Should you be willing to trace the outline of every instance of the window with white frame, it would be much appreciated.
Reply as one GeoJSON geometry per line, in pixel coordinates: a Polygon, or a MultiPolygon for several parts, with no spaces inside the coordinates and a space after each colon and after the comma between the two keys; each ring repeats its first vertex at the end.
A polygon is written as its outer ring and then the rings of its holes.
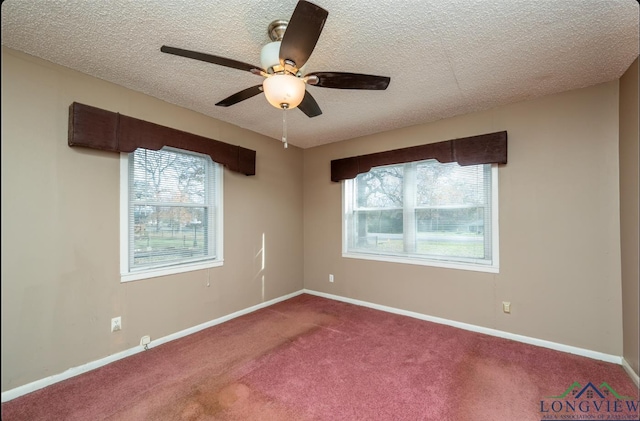
{"type": "Polygon", "coordinates": [[[157,151],[140,148],[130,154],[121,154],[121,281],[129,281],[222,265],[222,170],[220,165],[213,162],[209,156],[167,147],[157,151]]]}
{"type": "Polygon", "coordinates": [[[454,162],[442,164],[434,159],[403,164],[376,167],[352,179],[343,181],[343,256],[348,257],[390,261],[492,272],[498,272],[497,165],[488,164],[461,166],[454,162]]]}

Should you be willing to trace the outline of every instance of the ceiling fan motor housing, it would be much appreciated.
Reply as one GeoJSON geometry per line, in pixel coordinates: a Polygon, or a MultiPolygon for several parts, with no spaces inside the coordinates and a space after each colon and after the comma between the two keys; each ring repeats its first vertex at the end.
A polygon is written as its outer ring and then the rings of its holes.
{"type": "Polygon", "coordinates": [[[275,73],[280,72],[284,70],[280,64],[279,55],[281,41],[273,41],[263,46],[261,52],[260,58],[262,68],[268,73],[275,73]]]}
{"type": "Polygon", "coordinates": [[[280,64],[279,56],[280,46],[288,24],[288,20],[274,20],[269,25],[267,29],[267,33],[272,42],[269,43],[264,46],[261,51],[261,64],[263,69],[268,73],[277,73],[284,70],[280,64]]]}

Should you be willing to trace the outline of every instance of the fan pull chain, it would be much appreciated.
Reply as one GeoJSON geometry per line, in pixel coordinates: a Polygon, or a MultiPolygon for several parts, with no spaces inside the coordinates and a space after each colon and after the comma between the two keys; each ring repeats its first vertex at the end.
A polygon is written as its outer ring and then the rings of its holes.
{"type": "Polygon", "coordinates": [[[287,104],[282,104],[283,114],[283,122],[282,137],[282,141],[284,144],[284,148],[288,148],[287,133],[287,124],[286,119],[287,111],[288,107],[287,104]]]}

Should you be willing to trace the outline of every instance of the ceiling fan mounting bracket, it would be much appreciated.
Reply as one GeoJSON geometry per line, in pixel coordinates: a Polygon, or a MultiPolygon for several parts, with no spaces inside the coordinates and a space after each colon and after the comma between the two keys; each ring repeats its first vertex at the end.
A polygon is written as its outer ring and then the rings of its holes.
{"type": "Polygon", "coordinates": [[[288,20],[274,20],[269,24],[267,32],[269,37],[272,41],[282,41],[285,32],[288,24],[288,20]]]}

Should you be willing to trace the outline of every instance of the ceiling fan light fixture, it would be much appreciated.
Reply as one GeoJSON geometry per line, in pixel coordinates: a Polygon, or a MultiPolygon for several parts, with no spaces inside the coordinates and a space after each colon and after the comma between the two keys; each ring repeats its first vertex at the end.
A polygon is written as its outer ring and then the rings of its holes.
{"type": "Polygon", "coordinates": [[[305,84],[303,80],[295,76],[287,74],[277,74],[265,78],[263,82],[263,91],[269,103],[275,107],[281,109],[285,108],[290,109],[296,108],[303,100],[305,93],[305,84]]]}

